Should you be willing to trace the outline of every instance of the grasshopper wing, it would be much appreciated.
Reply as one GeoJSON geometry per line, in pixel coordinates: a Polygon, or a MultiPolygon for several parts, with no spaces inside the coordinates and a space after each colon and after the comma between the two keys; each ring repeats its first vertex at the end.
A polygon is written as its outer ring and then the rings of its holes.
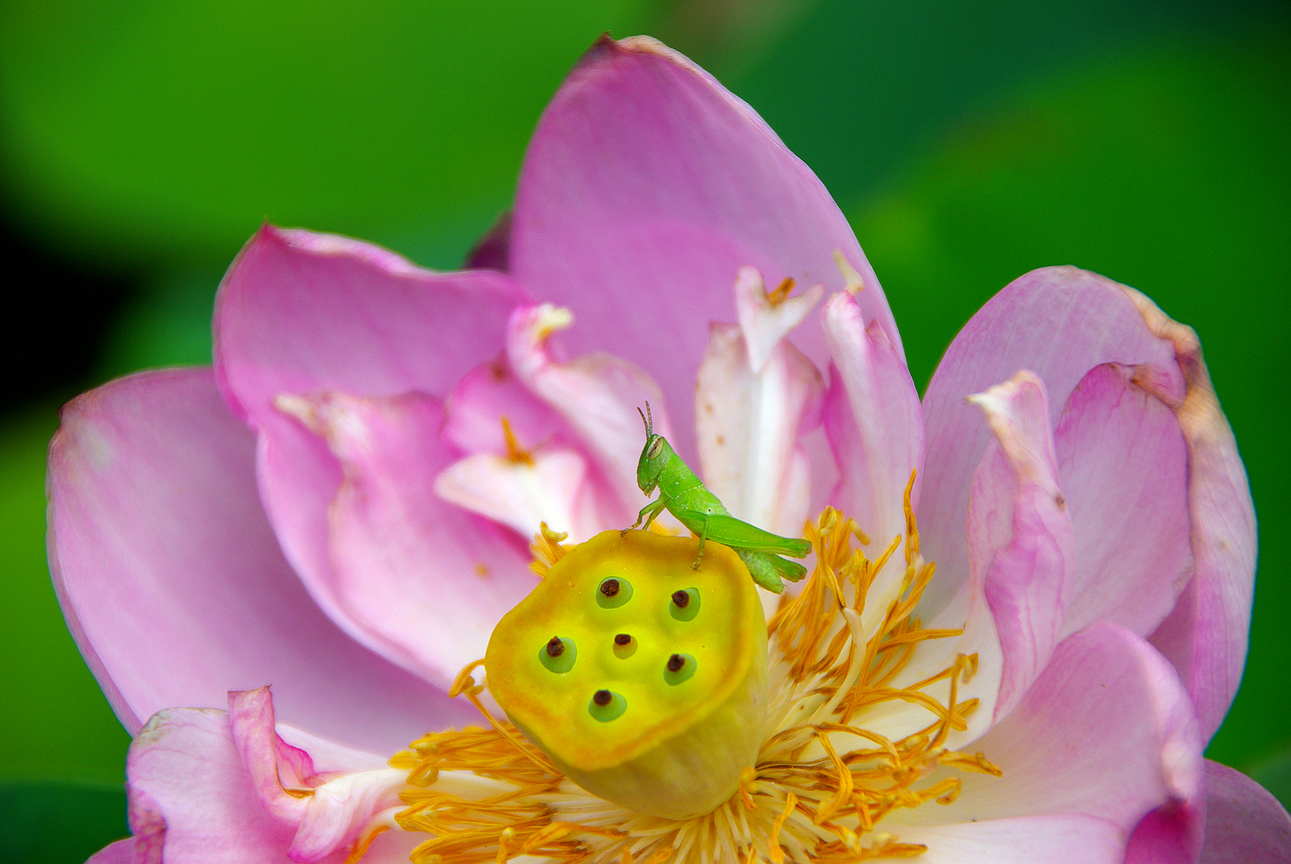
{"type": "Polygon", "coordinates": [[[787,538],[768,532],[728,515],[713,514],[707,518],[707,538],[734,548],[743,548],[787,555],[798,558],[806,556],[812,548],[807,540],[787,538]]]}

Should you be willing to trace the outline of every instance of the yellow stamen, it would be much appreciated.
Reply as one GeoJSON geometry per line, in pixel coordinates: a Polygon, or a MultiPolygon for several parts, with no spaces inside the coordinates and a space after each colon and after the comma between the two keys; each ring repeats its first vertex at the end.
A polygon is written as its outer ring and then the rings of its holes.
{"type": "Polygon", "coordinates": [[[772,306],[776,306],[783,302],[789,295],[795,286],[795,280],[791,277],[785,277],[777,287],[773,291],[765,293],[768,300],[772,306]]]}
{"type": "MultiPolygon", "coordinates": [[[[907,530],[871,560],[853,542],[869,543],[855,523],[831,507],[804,528],[817,556],[814,571],[797,596],[784,598],[768,625],[770,688],[767,725],[754,767],[745,770],[732,797],[707,815],[677,820],[639,814],[592,796],[571,782],[507,720],[493,717],[479,697],[483,690],[471,674],[479,663],[466,667],[454,682],[449,694],[465,696],[480,710],[490,727],[428,734],[391,759],[390,766],[408,771],[410,788],[401,795],[406,807],[394,817],[401,828],[433,835],[411,853],[413,864],[492,864],[523,853],[566,864],[712,864],[758,861],[831,864],[920,855],[926,848],[875,829],[893,810],[953,802],[963,786],[959,777],[925,780],[936,767],[999,776],[1001,772],[980,753],[966,754],[946,748],[951,732],[965,729],[978,700],[959,700],[960,687],[976,672],[977,655],[958,654],[946,668],[913,684],[899,684],[900,675],[925,642],[959,636],[960,630],[924,629],[913,613],[936,568],[920,556],[917,525],[910,502],[913,474],[904,499],[907,530]],[[928,723],[902,738],[890,739],[859,724],[872,708],[898,701],[928,712],[928,723]],[[445,772],[471,772],[486,788],[470,798],[443,789],[445,772]],[[904,566],[897,578],[884,573],[898,548],[904,547],[904,566]],[[867,602],[884,606],[871,608],[865,619],[879,622],[867,633],[861,630],[867,602]],[[870,589],[900,581],[880,598],[870,589]],[[936,685],[948,697],[944,703],[929,690],[936,685]]],[[[565,554],[564,537],[544,527],[533,543],[534,571],[543,576],[565,554]]]]}
{"type": "Polygon", "coordinates": [[[507,459],[511,462],[531,466],[535,464],[531,452],[522,447],[519,443],[506,416],[500,418],[507,451],[507,459]]]}

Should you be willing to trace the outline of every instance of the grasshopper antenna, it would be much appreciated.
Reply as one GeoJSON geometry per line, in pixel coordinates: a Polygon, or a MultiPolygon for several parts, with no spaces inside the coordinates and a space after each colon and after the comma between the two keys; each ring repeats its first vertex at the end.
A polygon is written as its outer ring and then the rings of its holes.
{"type": "Polygon", "coordinates": [[[652,427],[652,416],[650,413],[650,407],[648,401],[645,403],[646,409],[644,414],[638,406],[638,412],[642,419],[648,437],[653,434],[652,427]]]}

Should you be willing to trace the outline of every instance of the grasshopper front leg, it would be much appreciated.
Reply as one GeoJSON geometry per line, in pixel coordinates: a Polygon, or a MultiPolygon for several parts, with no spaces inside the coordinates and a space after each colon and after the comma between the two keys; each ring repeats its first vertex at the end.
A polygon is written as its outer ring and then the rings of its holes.
{"type": "Polygon", "coordinates": [[[644,521],[643,530],[648,530],[655,518],[663,511],[665,504],[662,498],[649,503],[639,511],[638,517],[636,521],[633,525],[626,529],[621,529],[621,536],[626,535],[627,532],[634,529],[644,521]]]}
{"type": "Polygon", "coordinates": [[[699,533],[699,545],[696,559],[692,566],[692,570],[698,570],[702,559],[709,527],[710,517],[711,514],[705,513],[704,517],[702,530],[699,533]]]}

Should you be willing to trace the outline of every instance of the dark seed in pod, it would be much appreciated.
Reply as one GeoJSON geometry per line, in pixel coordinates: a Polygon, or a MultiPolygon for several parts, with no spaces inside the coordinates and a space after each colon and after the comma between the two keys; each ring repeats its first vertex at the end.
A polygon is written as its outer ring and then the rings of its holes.
{"type": "Polygon", "coordinates": [[[614,597],[619,591],[620,585],[618,580],[612,578],[604,581],[600,586],[601,593],[607,597],[614,597]]]}
{"type": "Polygon", "coordinates": [[[684,608],[690,603],[690,597],[688,592],[684,590],[678,590],[672,594],[672,600],[674,604],[680,608],[684,608]]]}
{"type": "Polygon", "coordinates": [[[620,633],[615,636],[614,640],[615,644],[621,646],[629,644],[631,640],[631,635],[624,633],[620,633]]]}
{"type": "Polygon", "coordinates": [[[612,698],[610,691],[602,689],[595,692],[593,700],[597,706],[604,706],[609,704],[612,698]]]}
{"type": "Polygon", "coordinates": [[[685,658],[679,654],[672,654],[668,661],[667,667],[670,672],[677,672],[685,665],[685,658]]]}
{"type": "Polygon", "coordinates": [[[564,652],[565,647],[560,637],[552,637],[546,645],[546,651],[548,656],[555,657],[559,656],[564,652]]]}

